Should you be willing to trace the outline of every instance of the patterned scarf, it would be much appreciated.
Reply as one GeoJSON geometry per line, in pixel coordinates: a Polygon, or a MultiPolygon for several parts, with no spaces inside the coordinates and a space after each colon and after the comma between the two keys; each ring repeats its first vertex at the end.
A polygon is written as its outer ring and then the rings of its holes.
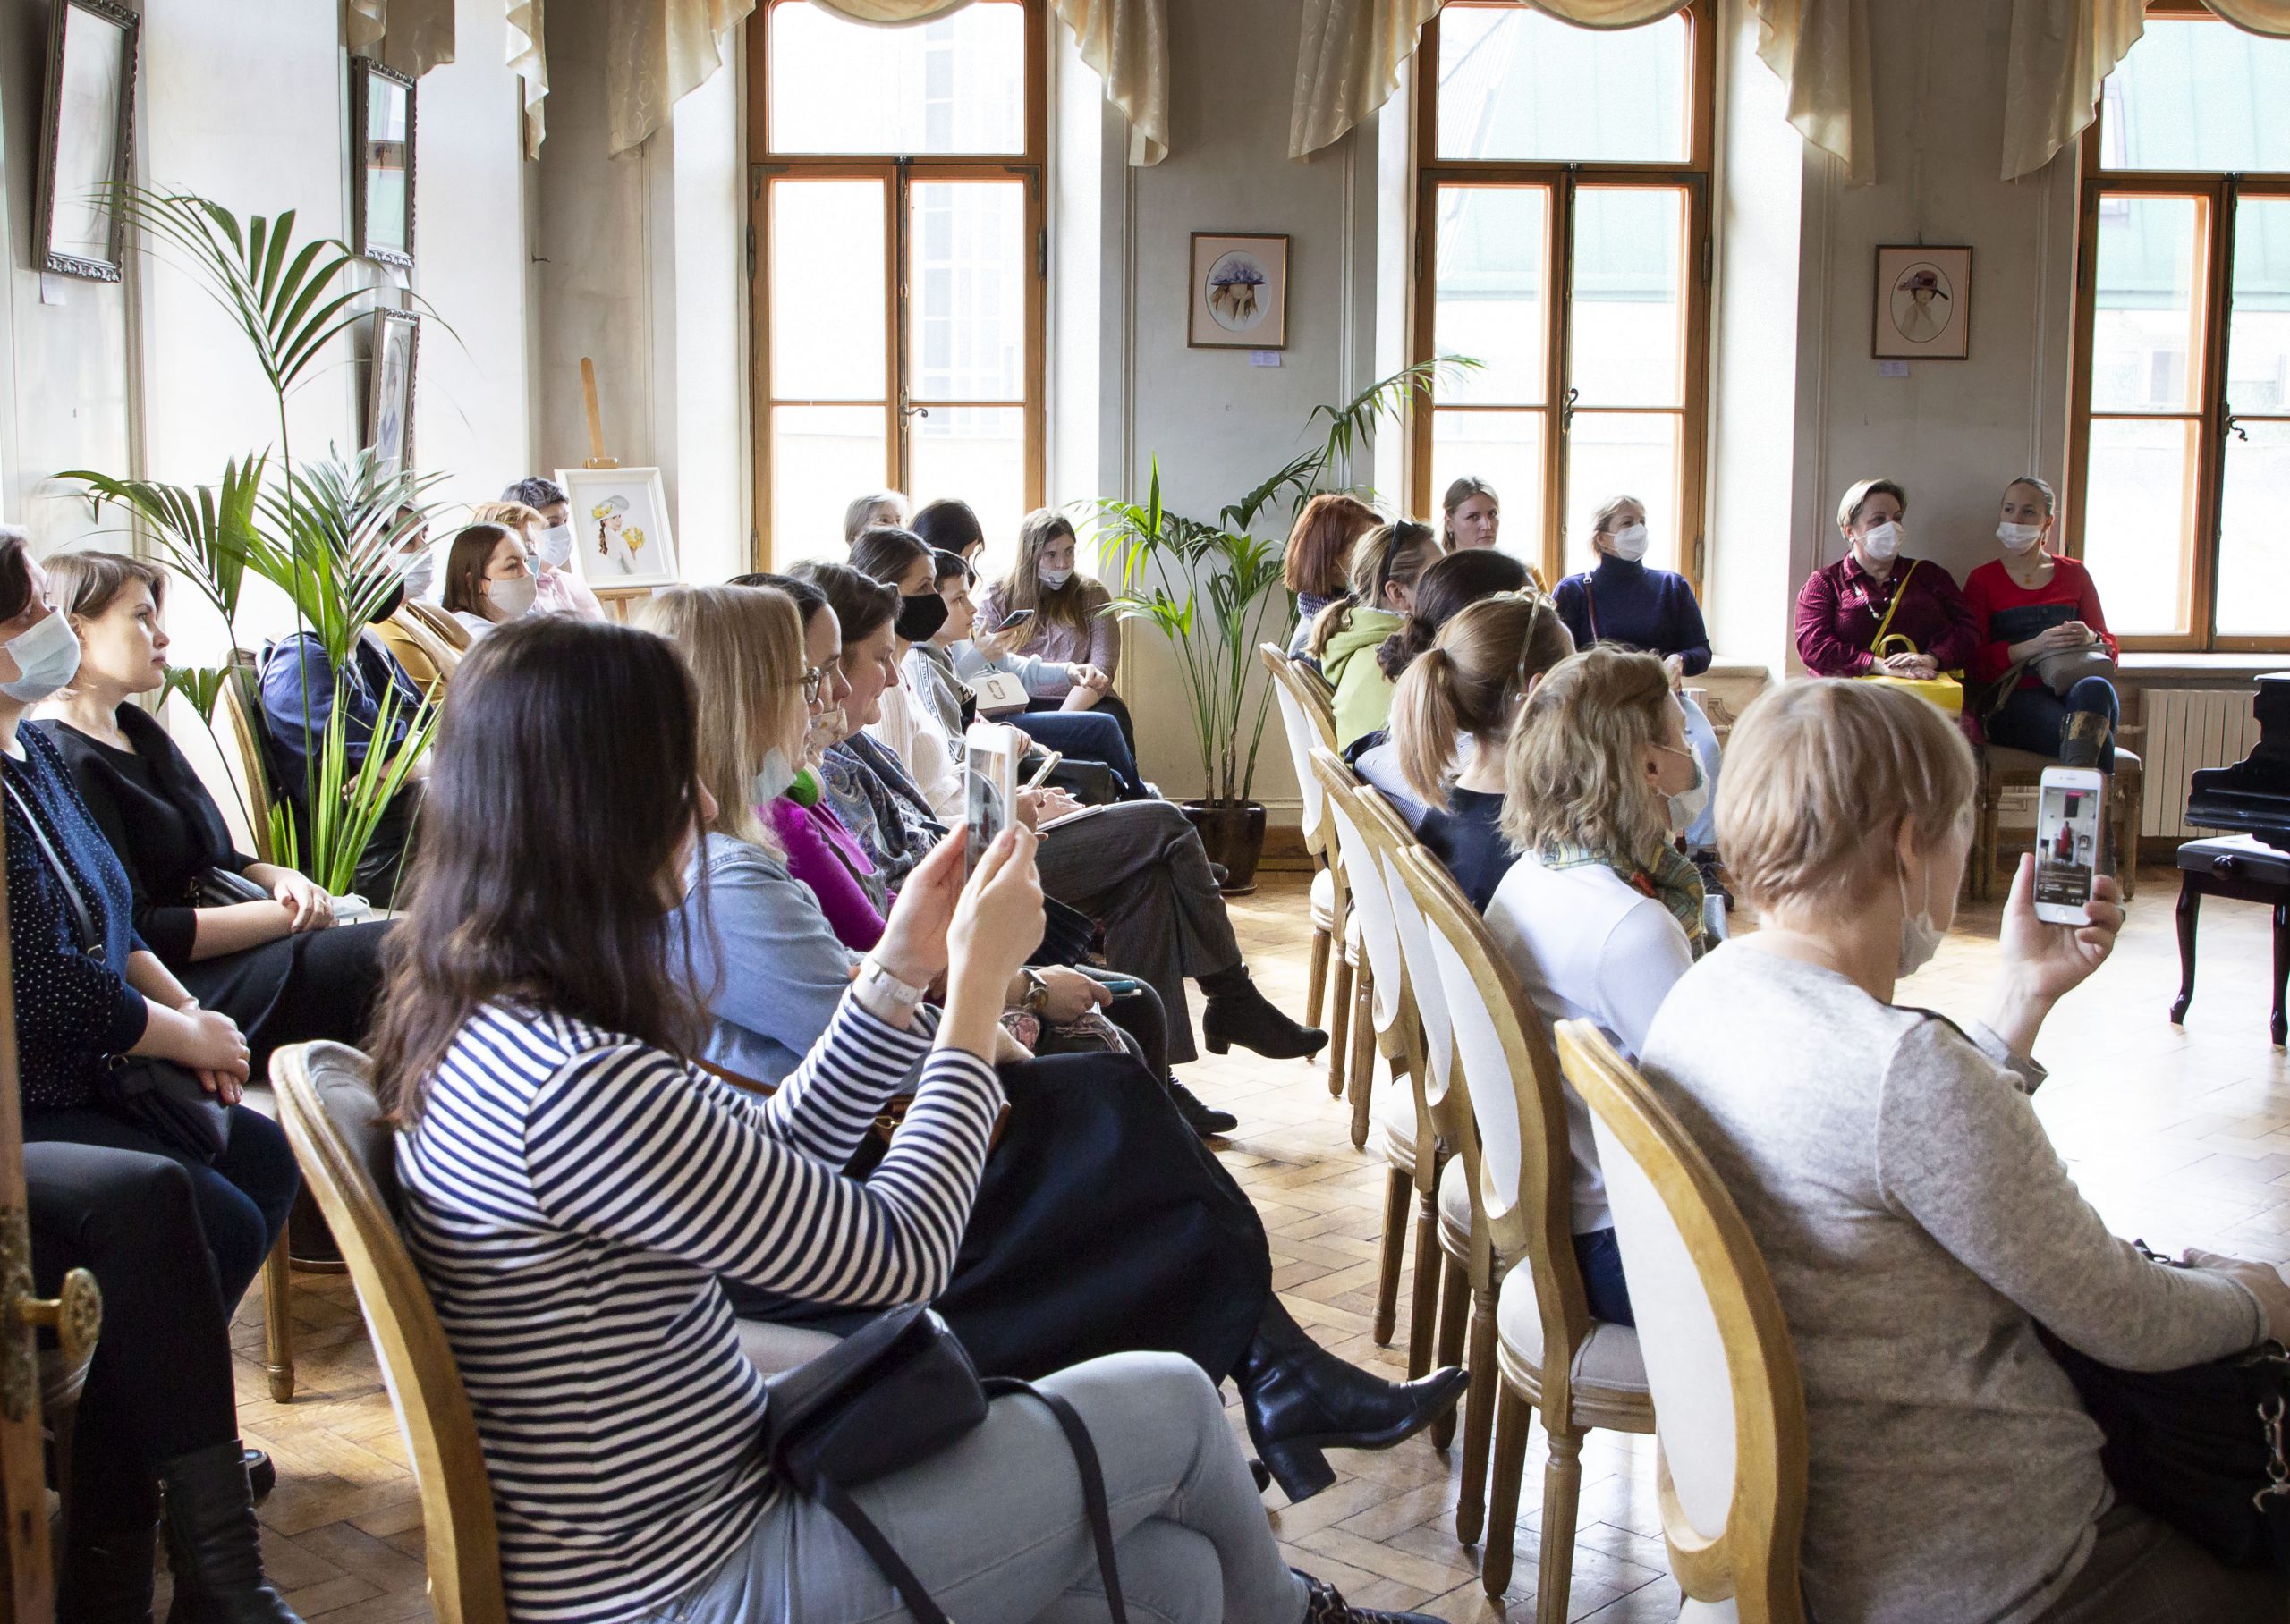
{"type": "Polygon", "coordinates": [[[1607,866],[1635,889],[1662,903],[1685,932],[1692,956],[1698,960],[1707,949],[1704,912],[1705,891],[1698,868],[1667,842],[1658,847],[1651,865],[1633,865],[1616,859],[1611,854],[1576,844],[1554,843],[1537,853],[1545,867],[1555,870],[1590,865],[1607,866]]]}

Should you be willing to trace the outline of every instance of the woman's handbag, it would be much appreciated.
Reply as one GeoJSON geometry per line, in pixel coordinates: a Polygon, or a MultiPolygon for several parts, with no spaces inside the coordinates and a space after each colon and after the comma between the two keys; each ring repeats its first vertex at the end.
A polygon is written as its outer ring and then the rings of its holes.
{"type": "MultiPolygon", "coordinates": [[[[1949,715],[1960,715],[1963,708],[1963,689],[1957,678],[1944,673],[1930,678],[1905,678],[1879,670],[1861,674],[1860,681],[1883,683],[1913,691],[1949,715]]],[[[1879,660],[1896,653],[1920,653],[1914,642],[1903,634],[1887,634],[1895,614],[1905,595],[1906,584],[1923,561],[1913,561],[1903,574],[1872,639],[1870,652],[1879,660]]]]}
{"type": "Polygon", "coordinates": [[[2057,696],[2065,698],[2076,682],[2093,676],[2114,681],[2118,673],[2116,663],[2108,654],[2104,645],[2095,640],[2084,647],[2054,651],[2037,656],[2031,663],[2039,679],[2057,696]]]}
{"type": "MultiPolygon", "coordinates": [[[[107,1113],[203,1163],[210,1163],[228,1147],[228,1111],[186,1068],[161,1059],[119,1055],[113,1056],[95,1084],[98,1104],[107,1113]]],[[[11,783],[5,788],[65,893],[76,941],[82,953],[101,962],[104,944],[82,895],[38,818],[11,783]]]]}
{"type": "Polygon", "coordinates": [[[1047,1406],[1064,1431],[1076,1460],[1112,1624],[1127,1624],[1102,1472],[1087,1425],[1064,1397],[1010,1378],[980,1381],[967,1353],[939,1316],[924,1305],[889,1310],[814,1359],[769,1380],[763,1435],[771,1468],[796,1491],[824,1504],[865,1549],[920,1624],[949,1624],[946,1616],[876,1525],[849,1495],[851,1488],[920,1463],[984,1424],[990,1397],[1023,1392],[1047,1406]]]}
{"type": "Polygon", "coordinates": [[[2041,1330],[2045,1345],[2073,1382],[2086,1410],[2106,1435],[2100,1458],[2109,1481],[2122,1496],[2201,1544],[2232,1568],[2267,1567],[2290,1576],[2290,1459],[2285,1451],[2286,1408],[2290,1408],[2290,1354],[2271,1340],[2252,1351],[2167,1372],[2125,1372],[2098,1363],[2041,1330]]]}
{"type": "Polygon", "coordinates": [[[203,869],[194,879],[192,888],[194,905],[200,908],[226,906],[272,900],[272,892],[237,872],[216,866],[203,869]]]}

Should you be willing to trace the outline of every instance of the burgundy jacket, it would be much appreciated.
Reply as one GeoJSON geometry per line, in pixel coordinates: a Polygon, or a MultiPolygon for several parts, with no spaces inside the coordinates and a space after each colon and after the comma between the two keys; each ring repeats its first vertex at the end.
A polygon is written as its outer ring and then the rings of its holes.
{"type": "Polygon", "coordinates": [[[1812,574],[1800,593],[1795,613],[1796,648],[1809,671],[1816,676],[1857,676],[1876,664],[1870,648],[1879,625],[1896,595],[1904,595],[1887,632],[1908,637],[1919,651],[1935,657],[1941,671],[1962,670],[1972,660],[1980,644],[1975,619],[1953,577],[1941,565],[1901,555],[1885,582],[1873,583],[1850,551],[1841,561],[1812,574]]]}

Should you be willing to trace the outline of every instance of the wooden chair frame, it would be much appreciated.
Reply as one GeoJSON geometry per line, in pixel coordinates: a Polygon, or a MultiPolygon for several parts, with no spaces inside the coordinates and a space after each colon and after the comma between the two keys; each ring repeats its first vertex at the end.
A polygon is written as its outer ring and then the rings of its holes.
{"type": "Polygon", "coordinates": [[[1376,851],[1362,828],[1358,796],[1365,788],[1334,752],[1316,746],[1310,756],[1311,769],[1327,795],[1331,842],[1344,869],[1352,900],[1350,910],[1361,926],[1361,958],[1354,972],[1354,1007],[1350,1020],[1351,1054],[1346,1063],[1346,1088],[1352,1110],[1351,1141],[1355,1148],[1364,1147],[1370,1125],[1374,1068],[1379,1055],[1391,1065],[1395,1080],[1409,1064],[1413,1013],[1395,935],[1387,962],[1380,964],[1368,937],[1368,918],[1358,906],[1359,887],[1364,884],[1379,889],[1385,885],[1376,851]]]}
{"type": "Polygon", "coordinates": [[[1741,1624],[1803,1624],[1797,1562],[1807,1496],[1807,1430],[1801,1376],[1783,1311],[1757,1245],[1713,1166],[1643,1078],[1588,1020],[1569,1020],[1556,1026],[1556,1046],[1563,1073],[1602,1124],[1644,1171],[1679,1230],[1708,1295],[1728,1363],[1734,1427],[1735,1479],[1723,1531],[1712,1537],[1700,1534],[1683,1512],[1666,1464],[1658,1472],[1659,1503],[1673,1572],[1687,1598],[1706,1603],[1734,1600],[1741,1624]]]}
{"type": "MultiPolygon", "coordinates": [[[[1997,862],[2001,853],[2000,806],[2005,790],[2038,784],[2042,766],[2055,765],[2030,752],[2013,750],[2012,754],[2029,760],[2006,765],[1997,753],[2006,747],[1982,745],[1979,750],[1975,835],[1969,865],[1971,894],[1976,901],[1992,901],[1998,889],[1997,862]]],[[[2126,902],[2135,895],[2143,796],[2143,762],[2121,742],[2125,731],[2137,736],[2137,731],[2118,729],[2116,766],[2107,785],[2107,820],[2116,875],[2126,902]]]]}
{"type": "MultiPolygon", "coordinates": [[[[1478,912],[1438,861],[1419,846],[1402,854],[1400,869],[1427,922],[1464,968],[1497,1036],[1520,1131],[1520,1167],[1515,1188],[1497,1188],[1475,1125],[1462,1135],[1459,1147],[1472,1195],[1472,1220],[1467,1266],[1471,1302],[1463,1493],[1457,1513],[1458,1531],[1467,1544],[1480,1532],[1480,1496],[1487,1480],[1489,1433],[1495,1433],[1491,1501],[1487,1508],[1481,1586],[1493,1597],[1507,1589],[1531,1411],[1541,1408],[1550,1452],[1545,1476],[1537,1605],[1542,1624],[1562,1624],[1567,1616],[1583,1434],[1595,1426],[1646,1434],[1655,1430],[1651,1402],[1641,1393],[1576,1386],[1573,1365],[1594,1327],[1573,1248],[1571,1150],[1559,1066],[1532,1002],[1478,912]],[[1543,1339],[1539,1370],[1497,1354],[1497,1292],[1510,1268],[1529,1268],[1543,1339]],[[1489,1416],[1499,1383],[1500,1416],[1489,1416]]],[[[1472,1101],[1501,1084],[1474,1078],[1460,1043],[1453,1060],[1472,1101]]],[[[1449,1260],[1448,1282],[1460,1276],[1449,1260]]]]}
{"type": "Polygon", "coordinates": [[[422,1505],[430,1603],[439,1624],[507,1624],[491,1491],[469,1398],[428,1292],[404,1244],[386,1197],[329,1111],[312,1076],[319,1062],[367,1067],[366,1057],[344,1045],[294,1045],[277,1051],[271,1065],[284,1125],[314,1197],[338,1239],[411,1451],[422,1505]]]}
{"type": "Polygon", "coordinates": [[[408,620],[421,626],[456,656],[466,653],[473,642],[469,630],[445,610],[427,601],[408,596],[402,605],[400,613],[408,620]]]}
{"type": "MultiPolygon", "coordinates": [[[[1344,1095],[1349,1062],[1353,968],[1345,948],[1349,921],[1349,892],[1324,810],[1320,820],[1302,830],[1305,846],[1317,871],[1325,870],[1332,875],[1331,926],[1326,933],[1314,929],[1308,977],[1306,1025],[1319,1026],[1325,995],[1331,1016],[1327,1079],[1331,1096],[1344,1095]],[[1332,960],[1334,986],[1328,986],[1332,960]]],[[[1279,646],[1268,642],[1260,645],[1260,658],[1274,683],[1276,694],[1289,700],[1310,731],[1309,738],[1293,737],[1289,704],[1279,706],[1283,728],[1302,782],[1314,748],[1336,750],[1331,696],[1318,674],[1288,657],[1279,646]]]]}
{"type": "Polygon", "coordinates": [[[250,688],[258,679],[252,666],[240,663],[222,684],[219,701],[239,755],[239,771],[254,857],[266,863],[276,862],[271,838],[271,810],[273,800],[268,767],[259,723],[247,708],[247,694],[242,691],[242,681],[250,688]]]}

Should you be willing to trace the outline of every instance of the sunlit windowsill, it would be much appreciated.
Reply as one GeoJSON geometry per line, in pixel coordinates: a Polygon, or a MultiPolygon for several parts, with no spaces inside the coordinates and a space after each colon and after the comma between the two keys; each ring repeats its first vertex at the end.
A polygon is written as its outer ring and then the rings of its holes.
{"type": "Polygon", "coordinates": [[[2275,651],[2212,653],[2158,650],[2125,652],[2118,665],[2127,674],[2149,677],[2163,677],[2177,674],[2253,677],[2264,673],[2290,670],[2290,653],[2275,651]]]}

